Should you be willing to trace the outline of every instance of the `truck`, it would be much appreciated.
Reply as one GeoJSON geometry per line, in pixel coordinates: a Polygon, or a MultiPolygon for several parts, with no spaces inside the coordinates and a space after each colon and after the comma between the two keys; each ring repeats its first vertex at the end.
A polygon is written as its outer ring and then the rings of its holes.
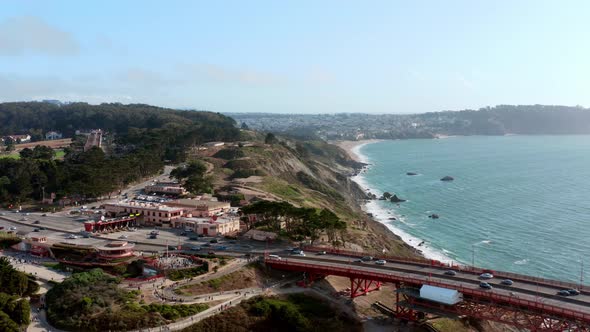
{"type": "Polygon", "coordinates": [[[463,300],[463,294],[455,290],[444,288],[427,285],[423,285],[420,289],[420,297],[428,300],[444,304],[451,305],[455,305],[463,300]]]}

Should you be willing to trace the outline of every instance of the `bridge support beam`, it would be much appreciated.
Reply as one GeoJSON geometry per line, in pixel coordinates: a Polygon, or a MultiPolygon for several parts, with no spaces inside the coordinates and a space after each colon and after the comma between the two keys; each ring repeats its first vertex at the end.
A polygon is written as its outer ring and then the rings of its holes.
{"type": "Polygon", "coordinates": [[[367,293],[375,290],[379,290],[382,284],[380,281],[371,280],[365,279],[354,278],[350,278],[351,284],[351,291],[350,295],[352,299],[353,298],[363,295],[367,294],[367,293]]]}
{"type": "MultiPolygon", "coordinates": [[[[423,316],[423,314],[421,314],[408,307],[400,305],[401,301],[412,302],[413,298],[407,296],[396,291],[396,296],[395,313],[397,318],[408,321],[418,321],[420,315],[423,316]]],[[[395,283],[396,290],[402,287],[401,283],[395,283]]]]}

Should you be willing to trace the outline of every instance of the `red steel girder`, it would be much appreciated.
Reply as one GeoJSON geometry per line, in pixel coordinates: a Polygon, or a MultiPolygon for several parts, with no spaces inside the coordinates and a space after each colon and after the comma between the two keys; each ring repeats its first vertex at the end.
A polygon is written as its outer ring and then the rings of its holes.
{"type": "Polygon", "coordinates": [[[367,293],[375,290],[379,290],[382,284],[380,281],[373,280],[367,279],[354,278],[350,278],[351,284],[351,292],[350,296],[353,298],[363,295],[367,294],[367,293]]]}

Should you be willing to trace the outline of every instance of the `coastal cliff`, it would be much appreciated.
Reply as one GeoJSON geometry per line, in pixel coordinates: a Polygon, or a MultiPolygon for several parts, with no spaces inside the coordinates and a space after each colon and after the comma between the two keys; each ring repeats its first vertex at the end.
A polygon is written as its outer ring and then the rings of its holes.
{"type": "MultiPolygon", "coordinates": [[[[260,134],[251,132],[250,145],[232,148],[240,153],[221,152],[210,157],[206,160],[216,166],[219,184],[242,193],[259,193],[265,200],[283,200],[300,207],[311,207],[331,210],[347,224],[346,229],[339,234],[339,248],[361,251],[375,254],[382,253],[407,257],[419,255],[415,249],[406,244],[382,224],[370,218],[363,210],[361,205],[368,197],[362,188],[350,178],[359,172],[365,164],[353,159],[343,148],[321,141],[303,141],[291,138],[279,137],[270,144],[265,143],[260,134]],[[230,160],[215,158],[223,155],[232,155],[230,160]]],[[[332,246],[323,235],[315,244],[332,246]]]]}

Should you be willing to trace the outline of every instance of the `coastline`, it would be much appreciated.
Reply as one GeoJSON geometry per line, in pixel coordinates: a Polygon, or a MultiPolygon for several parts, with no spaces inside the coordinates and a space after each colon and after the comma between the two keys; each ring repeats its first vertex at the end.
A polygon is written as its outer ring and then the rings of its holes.
{"type": "MultiPolygon", "coordinates": [[[[457,263],[457,262],[436,249],[429,247],[427,243],[421,239],[411,235],[393,225],[391,218],[396,218],[396,222],[403,222],[403,218],[397,215],[389,209],[381,207],[378,200],[369,200],[361,204],[362,210],[372,215],[372,219],[383,226],[399,238],[407,245],[415,250],[416,253],[428,259],[438,260],[442,262],[450,262],[457,263]]],[[[382,194],[369,186],[363,175],[370,166],[370,159],[359,151],[366,145],[383,141],[374,139],[376,140],[346,141],[340,141],[332,143],[340,147],[347,152],[351,159],[368,165],[355,175],[351,177],[351,180],[356,183],[366,192],[370,192],[379,196],[382,194]]]]}

